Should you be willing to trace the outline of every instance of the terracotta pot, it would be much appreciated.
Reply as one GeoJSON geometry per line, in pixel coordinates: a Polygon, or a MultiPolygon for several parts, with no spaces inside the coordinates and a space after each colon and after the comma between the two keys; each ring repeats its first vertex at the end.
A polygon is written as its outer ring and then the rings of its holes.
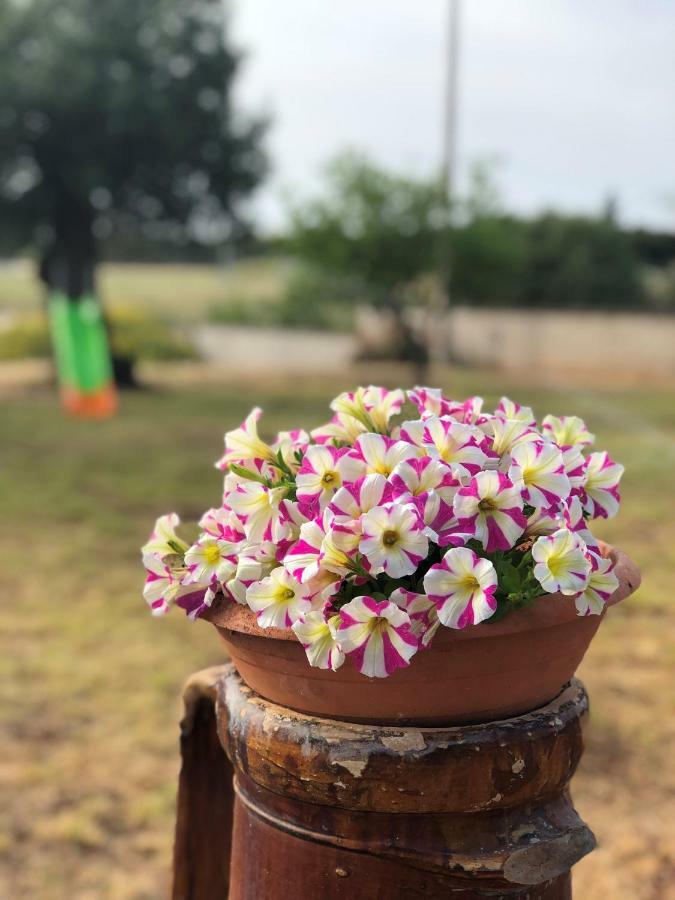
{"type": "MultiPolygon", "coordinates": [[[[254,613],[246,607],[223,601],[213,605],[208,618],[216,627],[240,675],[253,690],[270,701],[310,715],[361,722],[435,724],[462,724],[509,717],[536,709],[556,697],[575,672],[605,614],[578,617],[573,599],[558,594],[539,599],[531,608],[508,616],[496,624],[483,623],[457,631],[440,627],[429,649],[419,651],[408,666],[381,680],[359,674],[348,661],[336,672],[309,667],[304,650],[291,631],[258,628],[254,613]]],[[[637,589],[641,580],[638,568],[622,551],[607,547],[605,551],[614,560],[620,585],[608,604],[615,605],[637,589]]]]}

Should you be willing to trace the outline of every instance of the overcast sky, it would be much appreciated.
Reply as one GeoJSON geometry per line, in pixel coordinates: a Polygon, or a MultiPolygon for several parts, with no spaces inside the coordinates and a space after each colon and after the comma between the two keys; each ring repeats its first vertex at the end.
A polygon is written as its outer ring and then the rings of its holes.
{"type": "MultiPolygon", "coordinates": [[[[498,157],[498,178],[507,208],[528,213],[550,206],[570,211],[596,211],[609,193],[618,195],[622,221],[675,230],[675,0],[463,0],[459,73],[458,163],[460,184],[472,160],[498,157]]],[[[242,106],[268,111],[274,119],[268,142],[275,173],[256,201],[260,218],[271,228],[283,222],[283,191],[310,192],[324,163],[341,148],[361,148],[389,167],[425,176],[437,171],[440,158],[447,0],[231,0],[232,30],[236,41],[250,53],[238,86],[242,106]]]]}

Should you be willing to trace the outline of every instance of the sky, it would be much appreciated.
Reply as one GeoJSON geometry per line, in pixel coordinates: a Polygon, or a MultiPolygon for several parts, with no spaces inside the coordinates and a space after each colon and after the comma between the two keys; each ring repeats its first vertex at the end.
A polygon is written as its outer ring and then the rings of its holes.
{"type": "MultiPolygon", "coordinates": [[[[461,190],[475,161],[493,160],[505,208],[528,215],[552,207],[568,212],[596,213],[610,194],[618,197],[620,218],[625,223],[675,231],[675,0],[461,0],[457,140],[457,181],[461,190]]],[[[361,149],[382,165],[406,175],[429,176],[438,172],[441,158],[448,0],[230,0],[230,31],[236,43],[247,52],[237,91],[241,109],[270,113],[272,124],[267,141],[274,172],[255,200],[255,212],[267,231],[283,225],[288,196],[309,195],[319,188],[322,168],[340,149],[361,149]]]]}

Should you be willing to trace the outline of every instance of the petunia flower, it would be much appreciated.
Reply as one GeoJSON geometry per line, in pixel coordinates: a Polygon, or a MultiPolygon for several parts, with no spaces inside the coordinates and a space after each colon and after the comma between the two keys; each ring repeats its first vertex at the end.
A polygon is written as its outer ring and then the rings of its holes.
{"type": "Polygon", "coordinates": [[[418,593],[402,588],[397,588],[390,594],[390,600],[407,613],[411,621],[411,629],[420,642],[420,649],[429,647],[433,638],[441,623],[438,617],[437,605],[427,595],[418,593]]]}
{"type": "Polygon", "coordinates": [[[461,629],[468,625],[476,624],[492,616],[496,608],[495,592],[498,584],[497,575],[493,565],[489,560],[479,557],[467,547],[457,547],[447,551],[440,564],[432,565],[424,578],[424,587],[429,599],[436,604],[439,621],[450,628],[461,629]]]}
{"type": "Polygon", "coordinates": [[[544,590],[549,593],[559,592],[566,595],[574,595],[585,589],[589,579],[591,565],[586,555],[586,547],[576,534],[564,527],[550,535],[539,537],[532,546],[532,555],[535,562],[534,574],[544,590]]]}
{"type": "Polygon", "coordinates": [[[501,459],[505,457],[512,452],[513,448],[520,444],[532,441],[541,441],[541,436],[525,422],[519,419],[505,419],[494,415],[484,426],[488,436],[490,452],[501,459]]]}
{"type": "Polygon", "coordinates": [[[398,668],[406,667],[420,645],[412,630],[410,616],[389,600],[378,601],[369,596],[358,596],[341,608],[337,639],[343,652],[350,657],[359,672],[369,677],[386,677],[398,668]]]}
{"type": "Polygon", "coordinates": [[[228,541],[222,540],[207,534],[202,534],[199,538],[187,551],[185,555],[185,563],[188,571],[183,581],[184,585],[196,583],[204,585],[222,584],[230,578],[236,570],[236,558],[237,546],[228,541]]]}
{"type": "Polygon", "coordinates": [[[246,603],[256,614],[258,624],[263,628],[288,628],[311,610],[311,602],[307,595],[306,588],[297,581],[288,571],[281,567],[277,567],[265,578],[250,585],[246,593],[246,603]]]}
{"type": "Polygon", "coordinates": [[[214,537],[234,543],[241,543],[246,539],[241,522],[233,511],[225,506],[218,508],[209,509],[203,514],[198,524],[202,531],[214,537]]]}
{"type": "Polygon", "coordinates": [[[307,515],[322,511],[343,483],[344,458],[346,450],[342,450],[326,445],[316,445],[308,447],[296,477],[297,497],[302,511],[307,515]]]}
{"type": "Polygon", "coordinates": [[[606,452],[591,453],[586,461],[585,474],[585,482],[583,487],[582,502],[584,509],[591,518],[613,518],[619,510],[620,497],[618,486],[625,468],[612,460],[606,452]]]}
{"type": "Polygon", "coordinates": [[[146,570],[146,579],[143,591],[143,595],[151,610],[153,615],[163,615],[171,608],[180,587],[180,578],[175,576],[168,564],[158,556],[146,552],[143,556],[143,564],[146,570]]]}
{"type": "Polygon", "coordinates": [[[453,508],[460,529],[469,533],[479,540],[488,552],[511,549],[525,529],[527,523],[523,511],[523,502],[520,492],[503,473],[494,471],[483,471],[474,476],[469,485],[458,490],[453,503],[453,508]]]}
{"type": "Polygon", "coordinates": [[[565,471],[563,456],[560,450],[555,444],[547,442],[522,442],[511,449],[511,465],[507,473],[512,482],[520,488],[527,503],[535,508],[555,506],[569,496],[571,486],[565,471]]]}
{"type": "Polygon", "coordinates": [[[428,540],[423,522],[414,506],[388,503],[372,509],[362,517],[361,524],[363,535],[359,543],[359,550],[366,558],[369,571],[373,574],[384,572],[396,579],[413,573],[428,551],[428,540]]]}
{"type": "Polygon", "coordinates": [[[246,481],[237,485],[237,489],[225,495],[225,503],[241,518],[246,538],[253,543],[267,540],[280,541],[288,535],[289,528],[282,516],[280,505],[286,496],[286,488],[271,488],[259,483],[246,481]]]}
{"type": "Polygon", "coordinates": [[[355,527],[359,527],[360,519],[364,513],[390,499],[391,486],[384,475],[376,474],[371,474],[348,483],[337,491],[331,500],[329,508],[340,522],[355,522],[355,527]]]}
{"type": "Polygon", "coordinates": [[[237,565],[234,574],[225,584],[226,590],[235,601],[242,605],[246,605],[246,591],[251,584],[264,578],[278,565],[277,552],[277,545],[271,542],[260,542],[262,543],[244,545],[237,557],[237,565]]]}
{"type": "Polygon", "coordinates": [[[310,665],[322,669],[330,669],[335,671],[343,664],[345,656],[337,640],[337,626],[339,622],[339,615],[335,614],[326,619],[323,612],[318,610],[314,610],[305,614],[303,618],[293,623],[292,629],[303,646],[310,665]]]}
{"type": "Polygon", "coordinates": [[[312,430],[311,435],[313,440],[320,444],[325,444],[329,442],[335,442],[341,444],[352,445],[360,435],[368,431],[364,424],[351,416],[341,413],[336,413],[328,423],[312,430]]]}
{"type": "Polygon", "coordinates": [[[542,429],[544,433],[549,433],[558,445],[562,447],[579,445],[583,447],[592,445],[595,439],[594,435],[589,432],[583,420],[575,416],[568,416],[558,417],[551,415],[546,415],[542,421],[542,429]]]}
{"type": "Polygon", "coordinates": [[[530,428],[536,428],[536,421],[533,411],[530,407],[520,405],[504,395],[500,400],[495,410],[495,415],[499,418],[522,422],[530,428]]]}
{"type": "Polygon", "coordinates": [[[405,393],[400,389],[391,390],[371,385],[363,391],[363,401],[369,416],[377,432],[386,433],[389,428],[391,417],[399,413],[405,400],[405,393]]]}
{"type": "Polygon", "coordinates": [[[464,470],[472,475],[480,470],[485,463],[487,457],[482,447],[484,436],[480,430],[474,426],[457,422],[449,418],[440,418],[433,416],[425,420],[422,446],[428,454],[448,464],[461,466],[460,473],[464,470]]]}
{"type": "Polygon", "coordinates": [[[593,552],[589,552],[587,555],[591,565],[591,569],[587,585],[583,591],[575,596],[575,605],[580,616],[602,613],[609,599],[618,587],[619,583],[617,576],[613,573],[613,564],[611,560],[593,552]]]}
{"type": "Polygon", "coordinates": [[[225,434],[225,444],[226,452],[216,464],[216,467],[222,470],[226,469],[231,462],[240,463],[253,460],[264,460],[271,463],[275,463],[275,453],[271,447],[259,438],[257,430],[257,423],[262,413],[261,409],[257,407],[252,410],[239,428],[225,434]]]}
{"type": "Polygon", "coordinates": [[[180,517],[175,513],[170,513],[157,519],[148,541],[141,549],[144,556],[150,554],[163,558],[167,556],[176,554],[180,555],[186,551],[189,545],[176,535],[176,529],[180,523],[180,517]]]}
{"type": "Polygon", "coordinates": [[[396,441],[384,435],[368,433],[358,437],[353,447],[346,455],[343,460],[342,474],[345,481],[356,481],[367,474],[378,474],[389,476],[397,464],[403,460],[414,458],[420,455],[420,449],[404,441],[396,441]]]}

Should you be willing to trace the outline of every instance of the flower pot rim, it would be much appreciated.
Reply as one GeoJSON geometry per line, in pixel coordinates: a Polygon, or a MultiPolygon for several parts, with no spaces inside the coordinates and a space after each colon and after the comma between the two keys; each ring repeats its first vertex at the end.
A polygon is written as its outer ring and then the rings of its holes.
{"type": "MultiPolygon", "coordinates": [[[[551,627],[575,620],[578,616],[573,598],[559,593],[542,596],[529,608],[507,616],[492,625],[489,620],[460,629],[440,628],[433,642],[444,644],[452,641],[496,638],[520,632],[551,627]]],[[[258,625],[255,614],[249,607],[232,602],[219,596],[202,617],[217,627],[231,631],[270,639],[286,641],[298,641],[292,629],[263,628],[258,625]]],[[[599,540],[601,554],[612,559],[620,585],[607,602],[606,608],[617,604],[636,591],[641,583],[640,570],[633,560],[623,551],[599,540]]]]}

